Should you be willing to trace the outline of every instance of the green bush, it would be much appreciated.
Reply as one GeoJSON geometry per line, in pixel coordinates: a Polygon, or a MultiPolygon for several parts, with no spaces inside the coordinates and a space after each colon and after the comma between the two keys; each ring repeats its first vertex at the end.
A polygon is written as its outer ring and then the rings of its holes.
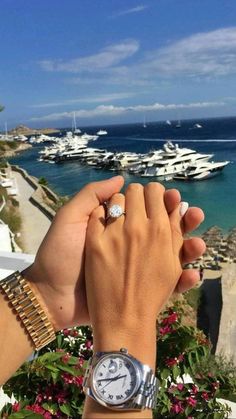
{"type": "Polygon", "coordinates": [[[7,224],[12,232],[15,233],[19,232],[19,231],[21,227],[21,223],[22,223],[20,215],[16,213],[15,209],[13,208],[11,208],[7,207],[9,208],[4,208],[1,213],[1,218],[4,223],[7,224]]]}
{"type": "Polygon", "coordinates": [[[40,177],[38,181],[39,184],[42,185],[47,186],[48,184],[48,182],[46,178],[44,177],[40,177]]]}

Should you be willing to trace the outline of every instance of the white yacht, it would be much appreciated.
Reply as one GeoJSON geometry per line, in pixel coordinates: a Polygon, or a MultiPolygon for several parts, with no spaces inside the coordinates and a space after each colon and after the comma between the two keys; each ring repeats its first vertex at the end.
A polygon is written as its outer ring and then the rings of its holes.
{"type": "Polygon", "coordinates": [[[135,153],[123,152],[125,153],[120,153],[115,156],[113,160],[114,165],[114,169],[123,170],[125,170],[130,166],[141,161],[140,159],[140,155],[139,155],[135,153]]]}
{"type": "Polygon", "coordinates": [[[166,125],[171,126],[172,124],[170,120],[166,120],[166,125]]]}
{"type": "Polygon", "coordinates": [[[199,129],[203,128],[201,124],[196,123],[195,125],[194,123],[193,129],[199,129]]]}
{"type": "Polygon", "coordinates": [[[206,154],[202,154],[198,153],[194,150],[186,148],[180,148],[176,144],[175,149],[171,150],[167,148],[167,150],[162,153],[162,158],[160,158],[156,161],[149,167],[148,166],[140,176],[147,177],[152,177],[161,176],[165,177],[170,175],[174,175],[181,172],[185,171],[190,164],[197,161],[208,161],[213,155],[206,154]]]}
{"type": "Polygon", "coordinates": [[[106,135],[109,133],[105,130],[101,129],[96,133],[98,136],[106,135]]]}
{"type": "Polygon", "coordinates": [[[189,165],[185,172],[179,174],[175,176],[174,177],[175,180],[194,181],[198,181],[208,179],[215,176],[221,172],[224,168],[225,166],[229,164],[229,161],[226,161],[222,162],[196,162],[192,164],[189,165]]]}

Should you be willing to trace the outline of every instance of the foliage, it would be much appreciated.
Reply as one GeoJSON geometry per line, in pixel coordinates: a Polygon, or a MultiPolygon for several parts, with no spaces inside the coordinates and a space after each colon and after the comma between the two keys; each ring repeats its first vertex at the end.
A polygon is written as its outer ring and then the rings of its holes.
{"type": "MultiPolygon", "coordinates": [[[[217,398],[236,394],[236,374],[231,363],[218,359],[211,355],[209,343],[204,335],[194,327],[183,324],[182,318],[185,314],[185,307],[179,302],[172,307],[165,310],[158,323],[158,341],[157,374],[160,384],[157,400],[157,407],[154,413],[154,419],[175,418],[219,419],[228,417],[229,408],[225,405],[218,402],[217,398]]],[[[82,392],[82,377],[88,360],[92,353],[92,337],[91,330],[86,327],[67,329],[57,334],[57,338],[55,342],[43,349],[33,361],[26,362],[4,386],[4,390],[9,396],[13,393],[17,401],[14,406],[6,405],[1,413],[10,419],[30,418],[34,419],[81,418],[83,408],[84,396],[82,392]]]]}
{"type": "Polygon", "coordinates": [[[47,186],[48,184],[48,182],[46,178],[44,177],[40,177],[38,181],[39,184],[42,185],[47,186]]]}
{"type": "Polygon", "coordinates": [[[16,233],[20,231],[22,221],[20,216],[16,210],[14,203],[13,205],[6,206],[1,212],[1,218],[4,223],[8,225],[10,229],[13,233],[16,233]]]}

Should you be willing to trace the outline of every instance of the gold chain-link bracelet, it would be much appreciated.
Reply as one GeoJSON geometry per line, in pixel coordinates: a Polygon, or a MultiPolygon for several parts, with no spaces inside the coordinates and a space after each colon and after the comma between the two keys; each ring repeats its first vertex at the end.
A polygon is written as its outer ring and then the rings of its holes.
{"type": "Polygon", "coordinates": [[[12,274],[0,282],[0,286],[6,295],[9,301],[19,317],[32,340],[37,351],[51,342],[55,339],[55,332],[52,324],[38,301],[29,284],[24,278],[22,274],[17,271],[12,274]]]}

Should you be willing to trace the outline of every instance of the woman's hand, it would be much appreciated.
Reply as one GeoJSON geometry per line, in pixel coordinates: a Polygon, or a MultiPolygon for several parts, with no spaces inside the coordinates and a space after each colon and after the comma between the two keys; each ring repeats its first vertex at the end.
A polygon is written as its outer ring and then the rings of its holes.
{"type": "Polygon", "coordinates": [[[109,206],[118,204],[125,209],[125,214],[116,219],[105,220],[104,208],[101,206],[92,213],[87,230],[85,267],[87,300],[91,322],[94,329],[94,340],[95,350],[116,350],[125,345],[133,355],[146,362],[153,363],[155,340],[156,317],[176,287],[182,272],[182,261],[183,239],[181,225],[182,219],[179,206],[168,216],[164,200],[164,187],[157,183],[150,183],[144,187],[139,184],[129,184],[125,196],[121,194],[115,194],[110,201],[109,206]],[[142,354],[139,353],[142,345],[142,354]]]}

